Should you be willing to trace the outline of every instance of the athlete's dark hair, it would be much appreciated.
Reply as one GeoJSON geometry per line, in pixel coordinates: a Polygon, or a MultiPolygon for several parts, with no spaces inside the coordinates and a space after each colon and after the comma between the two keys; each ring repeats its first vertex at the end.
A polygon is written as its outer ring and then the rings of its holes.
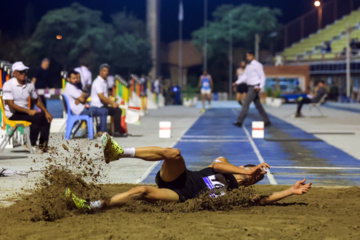
{"type": "MultiPolygon", "coordinates": [[[[244,165],[244,168],[252,167],[256,167],[256,165],[252,164],[246,164],[248,165],[244,165]]],[[[260,177],[259,181],[263,180],[264,176],[265,175],[261,175],[261,179],[260,177]]]]}
{"type": "Polygon", "coordinates": [[[325,81],[324,80],[320,80],[319,83],[325,84],[325,81]]]}

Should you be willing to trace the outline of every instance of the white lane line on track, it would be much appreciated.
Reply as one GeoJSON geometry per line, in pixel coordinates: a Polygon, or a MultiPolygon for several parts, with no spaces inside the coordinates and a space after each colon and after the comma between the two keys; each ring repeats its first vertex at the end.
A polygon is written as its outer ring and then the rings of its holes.
{"type": "Polygon", "coordinates": [[[360,168],[358,167],[317,167],[299,166],[272,166],[272,169],[302,169],[319,170],[360,170],[360,168]]]}
{"type": "MultiPolygon", "coordinates": [[[[243,124],[242,128],[244,129],[244,130],[253,148],[256,155],[257,156],[260,163],[264,163],[265,162],[262,156],[255,143],[251,137],[247,129],[246,129],[243,124]]],[[[273,175],[272,175],[270,170],[267,170],[267,172],[266,176],[267,176],[269,180],[272,185],[277,185],[277,183],[273,175]]]]}
{"type": "MultiPolygon", "coordinates": [[[[161,161],[155,161],[153,165],[149,167],[147,171],[134,183],[138,184],[141,183],[144,179],[148,177],[148,176],[153,170],[161,161]]],[[[193,123],[189,127],[184,130],[176,140],[171,146],[168,146],[171,148],[175,146],[180,140],[184,135],[193,125],[203,114],[200,114],[193,123]]]]}
{"type": "Polygon", "coordinates": [[[185,138],[208,138],[223,139],[231,138],[238,139],[243,138],[247,139],[247,136],[218,136],[214,135],[210,136],[212,135],[207,136],[201,135],[186,135],[182,137],[185,138]]]}
{"type": "Polygon", "coordinates": [[[184,140],[180,140],[180,142],[249,142],[249,140],[245,139],[239,140],[225,139],[221,140],[223,139],[182,139],[184,140]]]}

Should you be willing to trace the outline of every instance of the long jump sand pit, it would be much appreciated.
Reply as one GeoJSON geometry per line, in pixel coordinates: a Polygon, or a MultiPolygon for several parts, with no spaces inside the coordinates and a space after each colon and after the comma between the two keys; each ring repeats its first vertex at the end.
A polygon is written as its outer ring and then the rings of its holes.
{"type": "MultiPolygon", "coordinates": [[[[37,193],[7,208],[0,209],[0,239],[220,239],[360,239],[360,205],[359,201],[360,191],[359,187],[343,188],[314,188],[306,195],[291,197],[273,205],[265,206],[254,206],[246,203],[246,198],[254,192],[258,194],[266,194],[285,189],[287,186],[272,186],[260,185],[247,190],[238,191],[248,196],[240,196],[239,201],[229,198],[220,202],[210,203],[201,198],[202,203],[196,200],[192,200],[174,205],[164,205],[134,202],[125,207],[91,214],[78,212],[75,208],[71,210],[67,208],[63,194],[63,189],[58,189],[59,193],[51,192],[56,198],[43,199],[47,194],[37,193]]],[[[92,189],[93,194],[107,196],[131,189],[135,185],[104,185],[100,187],[84,187],[84,189],[92,189]]]]}
{"type": "MultiPolygon", "coordinates": [[[[63,144],[64,155],[60,150],[54,151],[53,156],[44,160],[45,170],[41,179],[30,195],[22,196],[21,200],[9,207],[0,209],[0,239],[183,239],[360,239],[360,187],[338,188],[324,188],[313,186],[309,193],[299,196],[292,196],[272,205],[258,206],[254,200],[257,196],[266,195],[288,188],[289,186],[258,185],[233,191],[222,197],[214,199],[205,195],[197,199],[188,200],[184,203],[163,204],[134,201],[121,208],[107,210],[93,213],[81,212],[65,199],[65,188],[69,187],[78,197],[94,200],[106,198],[127,190],[136,186],[127,184],[97,184],[98,180],[104,178],[103,174],[108,166],[101,158],[101,153],[93,155],[81,152],[79,145],[72,149],[63,144]]],[[[102,148],[96,144],[92,146],[100,150],[102,148]]]]}

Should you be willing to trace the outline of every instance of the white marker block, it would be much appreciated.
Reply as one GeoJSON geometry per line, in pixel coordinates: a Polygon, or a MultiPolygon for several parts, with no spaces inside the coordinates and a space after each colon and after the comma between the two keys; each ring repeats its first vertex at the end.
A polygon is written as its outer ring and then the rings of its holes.
{"type": "Polygon", "coordinates": [[[159,126],[159,138],[171,138],[171,122],[169,121],[160,121],[159,126]]]}
{"type": "Polygon", "coordinates": [[[252,124],[252,138],[264,138],[264,122],[262,121],[253,121],[252,124]]]}

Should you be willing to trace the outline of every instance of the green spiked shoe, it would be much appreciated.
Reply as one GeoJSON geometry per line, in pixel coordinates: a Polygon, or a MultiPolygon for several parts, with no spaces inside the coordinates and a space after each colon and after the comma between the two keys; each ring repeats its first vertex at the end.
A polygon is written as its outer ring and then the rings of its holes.
{"type": "Polygon", "coordinates": [[[69,188],[66,188],[65,191],[65,196],[68,201],[70,201],[72,200],[78,209],[84,209],[91,210],[91,208],[89,204],[86,200],[78,198],[75,194],[73,194],[69,188]]]}
{"type": "Polygon", "coordinates": [[[105,162],[108,163],[112,161],[118,160],[120,155],[124,152],[122,148],[117,143],[108,133],[104,133],[101,138],[103,147],[105,162]]]}

